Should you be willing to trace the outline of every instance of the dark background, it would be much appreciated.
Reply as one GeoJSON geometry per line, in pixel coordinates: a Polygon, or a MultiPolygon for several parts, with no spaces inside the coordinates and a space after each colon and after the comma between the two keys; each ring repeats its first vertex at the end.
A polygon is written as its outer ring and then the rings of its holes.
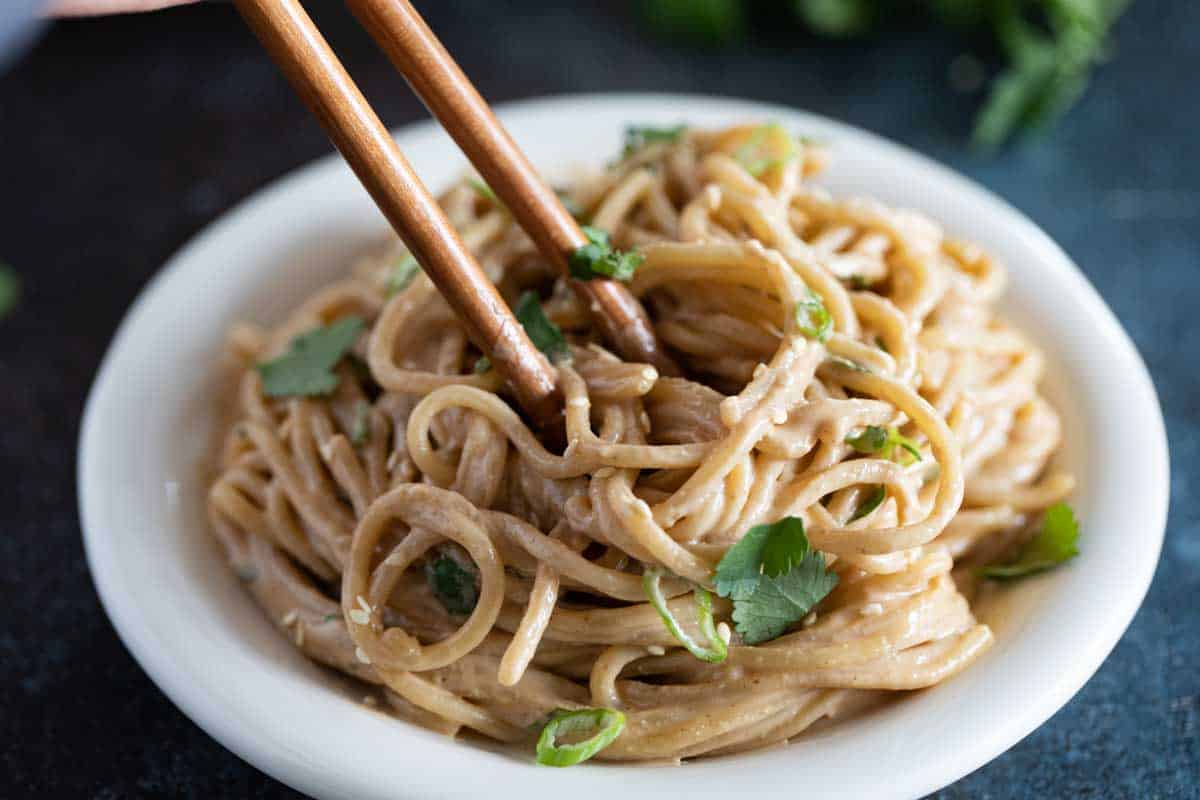
{"type": "MultiPolygon", "coordinates": [[[[278,175],[330,150],[328,144],[227,5],[212,5],[140,17],[58,24],[0,79],[0,256],[21,273],[26,292],[15,314],[0,322],[0,598],[0,797],[296,797],[219,746],[172,706],[124,650],[100,607],[84,563],[75,500],[74,453],[84,395],[115,327],[134,296],[172,251],[229,206],[278,175]]],[[[1172,508],[1163,557],[1145,605],[1103,668],[1051,721],[999,759],[937,795],[942,798],[1075,797],[1183,798],[1200,796],[1200,632],[1194,614],[1200,592],[1200,412],[1200,265],[1200,44],[1200,3],[1139,0],[1117,27],[1114,60],[1099,71],[1085,100],[1053,134],[985,158],[965,143],[977,96],[957,94],[947,86],[947,65],[965,46],[944,33],[900,29],[853,44],[821,42],[799,33],[770,33],[730,50],[706,54],[649,39],[623,3],[422,2],[428,19],[491,101],[567,92],[638,90],[717,93],[785,103],[863,126],[939,159],[995,190],[1038,222],[1075,258],[1124,323],[1151,368],[1166,413],[1172,456],[1172,508]]],[[[397,125],[425,117],[415,99],[337,4],[309,3],[349,68],[387,123],[397,125]]]]}

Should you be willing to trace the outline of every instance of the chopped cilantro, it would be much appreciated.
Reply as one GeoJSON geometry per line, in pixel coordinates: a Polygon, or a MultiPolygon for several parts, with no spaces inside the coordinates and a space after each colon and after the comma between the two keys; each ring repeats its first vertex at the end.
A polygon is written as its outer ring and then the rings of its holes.
{"type": "Polygon", "coordinates": [[[0,261],[0,319],[6,317],[15,307],[20,297],[21,291],[21,282],[16,272],[6,263],[0,261]]]}
{"type": "Polygon", "coordinates": [[[878,485],[861,503],[849,519],[848,522],[854,522],[867,516],[877,509],[883,502],[886,498],[887,494],[886,487],[882,485],[878,485]]]}
{"type": "Polygon", "coordinates": [[[801,333],[808,337],[823,343],[829,339],[832,333],[832,318],[819,296],[809,289],[806,297],[798,302],[795,309],[795,317],[797,326],[801,333]]]}
{"type": "Polygon", "coordinates": [[[861,433],[847,436],[845,441],[853,447],[857,452],[865,454],[877,454],[886,459],[890,459],[898,446],[901,450],[900,461],[905,467],[922,459],[921,452],[914,441],[900,434],[895,425],[887,428],[871,425],[865,427],[861,433]]]}
{"type": "Polygon", "coordinates": [[[610,278],[627,283],[645,258],[635,251],[620,252],[612,247],[607,232],[590,226],[582,226],[582,230],[587,239],[588,243],[577,248],[568,259],[571,276],[582,281],[597,278],[610,278]]]}
{"type": "Polygon", "coordinates": [[[686,125],[681,124],[671,127],[658,128],[650,126],[627,126],[625,130],[624,147],[621,158],[625,158],[649,144],[657,142],[676,142],[686,130],[686,125]]]}
{"type": "Polygon", "coordinates": [[[733,599],[733,621],[746,644],[756,644],[776,638],[801,619],[834,588],[838,579],[837,574],[827,570],[824,555],[812,550],[805,534],[802,519],[787,517],[774,523],[752,527],[739,542],[729,549],[717,567],[714,581],[719,595],[733,599]]]}
{"type": "Polygon", "coordinates": [[[557,188],[554,191],[564,208],[570,213],[572,217],[578,221],[583,221],[586,215],[584,211],[565,189],[557,188]]]}
{"type": "MultiPolygon", "coordinates": [[[[514,314],[523,327],[533,344],[546,355],[552,363],[569,358],[570,352],[561,330],[545,315],[536,292],[527,290],[520,298],[514,310],[514,314]]],[[[483,357],[476,361],[474,371],[479,375],[491,369],[490,359],[483,357]]]]}
{"type": "Polygon", "coordinates": [[[463,567],[453,558],[444,555],[426,563],[425,570],[426,579],[434,594],[446,610],[453,615],[464,616],[472,612],[478,600],[478,590],[476,586],[476,575],[463,567]]]}
{"type": "Polygon", "coordinates": [[[392,267],[385,281],[385,291],[387,296],[391,297],[407,288],[412,281],[421,270],[417,260],[407,252],[404,257],[398,260],[392,267]]]}
{"type": "Polygon", "coordinates": [[[261,376],[265,394],[272,397],[307,396],[329,395],[338,386],[338,377],[332,370],[361,335],[366,323],[358,316],[349,316],[299,335],[294,339],[288,352],[275,359],[260,363],[256,367],[261,376]]]}
{"type": "Polygon", "coordinates": [[[1051,506],[1046,510],[1041,528],[1037,534],[1023,546],[1016,559],[1008,564],[986,566],[977,571],[984,577],[998,579],[1016,579],[1050,569],[1078,555],[1079,550],[1077,546],[1079,533],[1078,523],[1070,506],[1062,501],[1051,506]]]}
{"type": "Polygon", "coordinates": [[[341,617],[341,614],[337,613],[330,613],[323,616],[323,622],[329,622],[337,619],[341,617]]]}

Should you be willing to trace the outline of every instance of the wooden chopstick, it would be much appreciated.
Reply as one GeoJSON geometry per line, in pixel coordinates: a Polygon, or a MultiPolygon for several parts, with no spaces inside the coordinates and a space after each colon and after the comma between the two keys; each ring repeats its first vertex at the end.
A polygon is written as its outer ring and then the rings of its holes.
{"type": "MultiPolygon", "coordinates": [[[[541,178],[498,120],[491,109],[408,0],[346,0],[349,7],[455,141],[547,259],[564,275],[568,275],[568,257],[587,241],[577,222],[541,178]]],[[[620,283],[610,280],[570,281],[605,336],[625,359],[654,364],[663,374],[678,375],[679,369],[659,346],[650,323],[640,303],[620,283]]]]}
{"type": "Polygon", "coordinates": [[[465,325],[469,335],[511,385],[521,406],[537,421],[544,424],[559,417],[562,399],[556,387],[557,375],[543,354],[535,347],[494,286],[468,250],[437,203],[407,162],[392,138],[297,0],[234,0],[241,14],[319,121],[399,236],[465,325]]]}

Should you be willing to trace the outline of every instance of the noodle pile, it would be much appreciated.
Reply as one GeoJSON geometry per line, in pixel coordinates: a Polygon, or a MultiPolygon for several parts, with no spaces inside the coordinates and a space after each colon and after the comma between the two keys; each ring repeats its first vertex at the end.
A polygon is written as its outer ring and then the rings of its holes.
{"type": "MultiPolygon", "coordinates": [[[[212,528],[255,599],[306,656],[372,685],[398,716],[451,735],[466,729],[500,741],[529,743],[556,709],[608,708],[624,713],[625,727],[596,757],[624,761],[675,760],[741,751],[787,741],[818,720],[848,713],[891,692],[929,687],[964,669],[992,643],[991,631],[972,617],[973,566],[993,561],[1028,539],[1040,512],[1072,490],[1072,477],[1046,470],[1060,442],[1059,416],[1037,392],[1044,359],[1025,337],[997,319],[992,306],[1004,287],[1004,272],[983,251],[950,238],[927,219],[868,199],[837,199],[811,182],[825,162],[825,151],[767,126],[681,132],[645,142],[604,171],[576,181],[564,194],[591,225],[645,256],[630,284],[683,378],[615,357],[591,331],[588,315],[500,204],[463,181],[445,193],[441,204],[509,304],[531,289],[570,343],[570,358],[555,364],[565,401],[566,447],[545,444],[520,416],[495,371],[475,370],[480,354],[423,273],[397,292],[398,246],[315,295],[272,331],[239,325],[229,341],[243,368],[236,421],[226,438],[208,504],[212,528]],[[750,646],[734,631],[724,661],[707,663],[681,647],[643,591],[643,572],[660,568],[668,608],[687,635],[703,641],[692,590],[711,586],[722,555],[753,526],[797,516],[838,580],[832,592],[780,637],[750,646]],[[337,367],[338,385],[328,396],[268,398],[255,364],[285,352],[297,335],[351,315],[364,319],[368,328],[337,367]],[[921,458],[861,452],[846,441],[870,426],[897,430],[921,458]],[[833,332],[824,343],[798,328],[793,309],[814,297],[828,310],[833,332]],[[461,609],[445,599],[456,580],[461,609]]],[[[722,639],[734,628],[729,599],[715,598],[712,606],[722,639]]]]}

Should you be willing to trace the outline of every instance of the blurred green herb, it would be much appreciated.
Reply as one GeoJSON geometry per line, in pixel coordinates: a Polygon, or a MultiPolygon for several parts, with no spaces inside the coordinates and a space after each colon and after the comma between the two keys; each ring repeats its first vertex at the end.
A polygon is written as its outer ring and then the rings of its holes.
{"type": "MultiPolygon", "coordinates": [[[[821,37],[844,39],[868,34],[889,21],[916,17],[975,36],[983,34],[997,45],[1006,62],[991,84],[988,96],[975,121],[973,141],[984,148],[996,148],[1015,133],[1045,127],[1065,114],[1084,92],[1092,69],[1107,58],[1110,48],[1109,30],[1132,0],[790,0],[791,13],[799,23],[821,37]]],[[[641,0],[642,16],[655,32],[671,38],[709,45],[730,43],[742,37],[752,12],[760,5],[752,0],[641,0]]]]}
{"type": "Polygon", "coordinates": [[[664,142],[669,143],[677,141],[686,129],[686,125],[681,124],[671,127],[658,128],[650,126],[627,126],[625,130],[624,146],[622,154],[623,158],[628,156],[649,144],[657,142],[664,142]]]}
{"type": "Polygon", "coordinates": [[[589,242],[580,247],[569,256],[568,263],[571,276],[579,280],[589,280],[597,278],[611,278],[618,281],[629,282],[644,259],[636,250],[620,251],[612,247],[608,233],[600,229],[585,225],[580,228],[589,242]]]}
{"type": "Polygon", "coordinates": [[[21,284],[17,273],[6,263],[0,261],[0,319],[6,317],[16,306],[21,294],[21,284]]]}
{"type": "Polygon", "coordinates": [[[411,254],[406,253],[403,257],[394,263],[385,281],[385,293],[390,297],[404,290],[421,270],[419,264],[411,254]]]}

